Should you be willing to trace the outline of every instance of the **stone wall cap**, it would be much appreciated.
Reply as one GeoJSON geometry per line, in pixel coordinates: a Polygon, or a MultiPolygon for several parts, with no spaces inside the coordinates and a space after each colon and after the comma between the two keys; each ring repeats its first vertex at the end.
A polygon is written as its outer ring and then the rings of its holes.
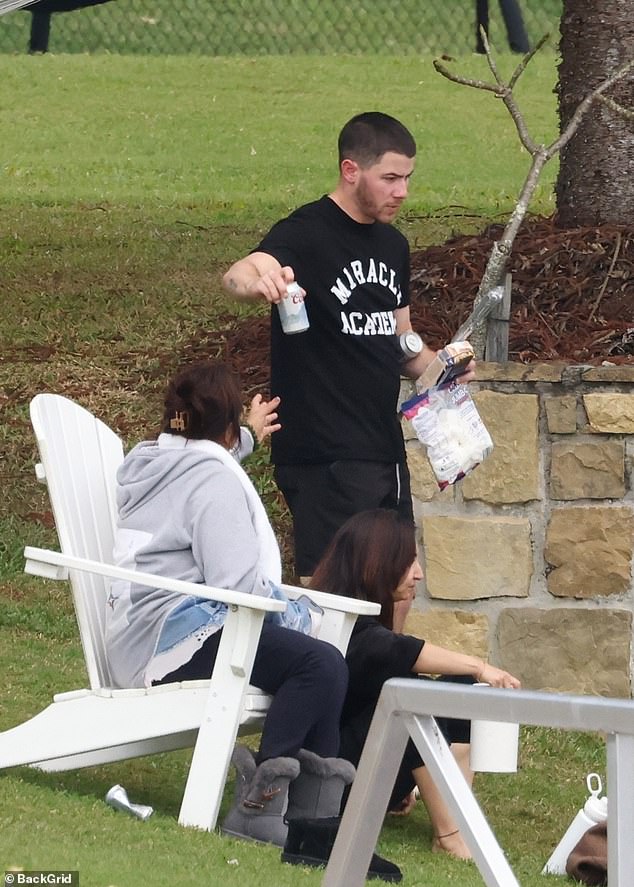
{"type": "Polygon", "coordinates": [[[542,382],[578,381],[598,383],[617,382],[634,383],[634,365],[624,364],[620,365],[607,363],[600,366],[584,364],[576,364],[565,361],[541,362],[528,364],[512,361],[498,362],[478,361],[477,381],[542,382]]]}
{"type": "Polygon", "coordinates": [[[583,371],[582,380],[586,382],[617,382],[634,383],[634,365],[606,365],[602,366],[589,368],[583,371]]]}
{"type": "Polygon", "coordinates": [[[504,381],[517,382],[526,381],[535,382],[539,381],[550,382],[560,382],[564,371],[570,365],[564,361],[555,361],[548,363],[527,364],[516,362],[509,362],[499,363],[483,361],[478,363],[477,374],[477,381],[504,381]]]}

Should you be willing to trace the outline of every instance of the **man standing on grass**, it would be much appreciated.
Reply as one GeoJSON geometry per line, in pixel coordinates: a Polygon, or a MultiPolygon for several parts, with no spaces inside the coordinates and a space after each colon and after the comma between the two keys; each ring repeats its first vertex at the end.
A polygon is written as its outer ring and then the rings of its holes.
{"type": "Polygon", "coordinates": [[[410,256],[407,239],[391,225],[408,193],[409,183],[415,164],[416,144],[410,132],[397,119],[376,111],[353,116],[339,134],[339,179],[332,193],[302,207],[275,224],[253,252],[236,262],[223,277],[223,287],[236,299],[265,299],[274,306],[286,295],[287,285],[295,280],[305,292],[310,328],[301,334],[285,335],[276,310],[271,314],[271,391],[281,397],[279,412],[281,428],[271,441],[276,480],[287,502],[293,518],[296,573],[309,577],[337,529],[352,515],[362,510],[380,507],[391,508],[412,519],[412,503],[404,443],[397,412],[401,373],[416,379],[436,354],[425,346],[412,358],[405,358],[398,337],[411,329],[409,303],[410,256]]]}

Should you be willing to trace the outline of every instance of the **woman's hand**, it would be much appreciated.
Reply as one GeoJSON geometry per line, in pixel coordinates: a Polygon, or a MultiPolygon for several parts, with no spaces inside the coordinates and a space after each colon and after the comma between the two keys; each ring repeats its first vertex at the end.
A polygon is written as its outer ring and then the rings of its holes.
{"type": "Polygon", "coordinates": [[[517,689],[521,687],[521,682],[511,674],[485,662],[480,672],[477,676],[478,681],[488,684],[493,687],[504,688],[517,689]]]}
{"type": "Polygon", "coordinates": [[[252,428],[255,433],[258,443],[261,443],[266,436],[271,434],[281,428],[281,424],[277,422],[278,415],[276,411],[280,401],[280,397],[274,397],[269,401],[265,401],[260,394],[256,394],[253,398],[247,414],[247,423],[252,428]]]}
{"type": "Polygon", "coordinates": [[[389,815],[398,816],[404,816],[409,815],[414,808],[416,803],[416,790],[414,790],[396,806],[387,811],[389,815]]]}

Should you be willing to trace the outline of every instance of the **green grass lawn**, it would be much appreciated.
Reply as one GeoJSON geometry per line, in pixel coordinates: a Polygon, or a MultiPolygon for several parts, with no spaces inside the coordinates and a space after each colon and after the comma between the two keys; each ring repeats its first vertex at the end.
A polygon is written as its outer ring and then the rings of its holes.
{"type": "MultiPolygon", "coordinates": [[[[163,384],[200,332],[258,310],[229,304],[220,292],[220,272],[253,244],[271,221],[301,202],[328,191],[336,177],[335,142],[340,125],[356,112],[377,107],[404,119],[416,136],[420,150],[408,208],[399,223],[416,248],[509,214],[529,162],[500,103],[490,95],[452,85],[434,72],[429,57],[201,58],[52,56],[0,58],[0,434],[2,499],[0,509],[0,729],[6,729],[44,708],[53,693],[83,686],[86,680],[72,612],[64,588],[22,576],[22,549],[25,543],[55,545],[46,495],[34,480],[35,447],[28,420],[28,402],[37,391],[53,390],[75,397],[118,430],[129,444],[153,429],[163,384]]],[[[83,887],[136,887],[142,879],[150,884],[318,885],[320,874],[280,865],[277,852],[178,827],[176,822],[189,754],[173,754],[57,775],[23,769],[0,773],[0,862],[4,867],[80,869],[83,887]],[[117,781],[126,786],[132,799],[155,806],[155,816],[143,824],[105,807],[102,796],[117,781]]],[[[477,793],[524,887],[560,883],[538,874],[545,860],[584,798],[587,771],[605,773],[604,744],[599,737],[524,728],[520,768],[516,776],[478,776],[477,793]]],[[[483,883],[474,866],[431,855],[427,817],[419,808],[410,817],[386,821],[380,849],[403,868],[407,884],[469,887],[483,883]]],[[[556,131],[554,57],[543,54],[520,81],[519,98],[536,140],[551,140],[556,131]]],[[[287,519],[273,488],[264,455],[252,469],[277,527],[287,519]]],[[[550,213],[555,166],[548,168],[532,210],[550,213]]],[[[487,76],[482,58],[457,59],[454,67],[472,76],[487,76]]],[[[509,71],[517,60],[502,56],[500,68],[509,71]]]]}
{"type": "MultiPolygon", "coordinates": [[[[335,148],[339,128],[356,112],[377,108],[403,119],[419,142],[418,168],[412,183],[410,213],[425,212],[456,204],[484,214],[508,211],[527,170],[527,155],[520,146],[506,110],[490,93],[453,85],[434,71],[431,57],[370,58],[332,57],[205,58],[78,56],[0,57],[0,185],[3,203],[25,205],[86,204],[106,211],[110,206],[171,207],[200,224],[215,224],[253,218],[264,221],[332,187],[337,171],[335,148]]],[[[518,96],[537,141],[552,138],[556,132],[554,56],[544,52],[520,81],[518,96]]],[[[471,55],[454,63],[455,68],[470,76],[489,77],[484,59],[471,55]]],[[[536,207],[549,210],[554,170],[550,169],[538,196],[536,207]]],[[[499,62],[508,73],[518,59],[504,55],[499,62]]]]}

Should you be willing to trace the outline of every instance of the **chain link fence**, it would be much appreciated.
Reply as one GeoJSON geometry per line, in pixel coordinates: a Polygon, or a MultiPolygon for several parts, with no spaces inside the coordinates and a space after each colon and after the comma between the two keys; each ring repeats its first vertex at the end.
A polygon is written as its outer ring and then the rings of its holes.
{"type": "Polygon", "coordinates": [[[510,46],[522,52],[523,46],[514,46],[519,35],[532,44],[549,31],[556,43],[563,0],[485,0],[365,0],[353,4],[339,0],[264,0],[258,3],[247,0],[179,0],[42,0],[29,8],[13,11],[0,17],[0,53],[15,53],[47,50],[57,53],[79,53],[239,55],[328,54],[386,54],[390,55],[444,53],[460,55],[476,50],[476,9],[482,18],[488,12],[490,41],[499,52],[510,46]]]}

